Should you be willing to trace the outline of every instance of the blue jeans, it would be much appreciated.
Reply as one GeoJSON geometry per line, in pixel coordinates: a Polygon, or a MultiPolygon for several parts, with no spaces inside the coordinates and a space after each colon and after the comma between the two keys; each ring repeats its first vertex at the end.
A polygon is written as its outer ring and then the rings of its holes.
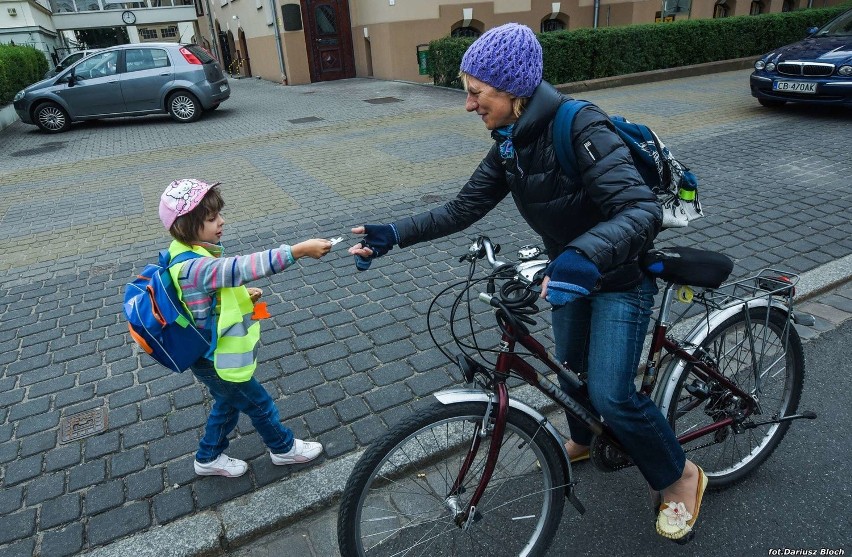
{"type": "MultiPolygon", "coordinates": [[[[586,373],[589,397],[595,409],[604,419],[653,489],[660,491],[669,486],[681,477],[685,465],[686,457],[670,426],[651,399],[637,392],[634,382],[657,288],[653,279],[646,277],[641,285],[628,291],[594,293],[551,311],[557,358],[578,373],[586,373]]],[[[568,422],[573,440],[580,445],[589,445],[593,435],[584,423],[569,416],[568,422]]],[[[571,393],[569,386],[562,381],[562,388],[571,393]]]]}
{"type": "Polygon", "coordinates": [[[212,361],[202,358],[191,366],[192,371],[199,380],[206,385],[214,399],[214,403],[207,421],[204,435],[199,444],[195,459],[200,463],[207,463],[216,459],[230,445],[227,436],[236,426],[241,411],[250,417],[253,425],[270,451],[277,454],[289,451],[293,445],[293,432],[281,423],[278,410],[272,398],[260,383],[254,378],[242,383],[225,381],[216,374],[212,361]]]}

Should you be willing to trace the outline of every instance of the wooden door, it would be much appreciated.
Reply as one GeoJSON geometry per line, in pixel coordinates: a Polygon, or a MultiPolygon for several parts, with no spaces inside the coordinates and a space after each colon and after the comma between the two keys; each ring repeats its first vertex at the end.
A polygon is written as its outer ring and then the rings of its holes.
{"type": "Polygon", "coordinates": [[[305,34],[312,82],[350,78],[355,76],[354,60],[348,4],[348,0],[302,0],[302,7],[305,26],[305,34]]]}

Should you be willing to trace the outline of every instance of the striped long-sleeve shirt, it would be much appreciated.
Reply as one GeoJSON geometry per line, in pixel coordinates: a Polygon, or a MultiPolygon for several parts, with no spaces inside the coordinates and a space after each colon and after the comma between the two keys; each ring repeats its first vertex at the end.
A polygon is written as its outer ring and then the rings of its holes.
{"type": "Polygon", "coordinates": [[[289,245],[284,244],[280,247],[243,256],[223,257],[223,248],[219,245],[203,243],[198,244],[214,256],[187,260],[181,268],[178,278],[184,302],[192,314],[196,327],[204,330],[209,324],[212,302],[218,289],[239,286],[257,279],[269,276],[282,271],[295,262],[289,245]]]}

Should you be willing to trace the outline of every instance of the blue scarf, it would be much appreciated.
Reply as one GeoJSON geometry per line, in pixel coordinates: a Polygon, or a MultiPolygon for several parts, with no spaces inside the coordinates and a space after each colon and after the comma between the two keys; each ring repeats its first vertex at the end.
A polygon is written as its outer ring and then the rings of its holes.
{"type": "Polygon", "coordinates": [[[514,158],[514,153],[515,153],[512,141],[512,133],[514,124],[510,124],[496,129],[492,132],[492,137],[499,142],[498,148],[501,158],[506,159],[510,159],[514,158]]]}

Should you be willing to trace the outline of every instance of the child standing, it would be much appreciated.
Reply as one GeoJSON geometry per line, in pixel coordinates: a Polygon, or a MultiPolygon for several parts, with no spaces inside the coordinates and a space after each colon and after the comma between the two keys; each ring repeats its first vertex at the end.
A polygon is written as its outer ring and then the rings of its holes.
{"type": "Polygon", "coordinates": [[[280,423],[279,413],[271,396],[253,376],[260,333],[260,323],[253,319],[254,304],[261,295],[261,289],[244,287],[245,283],[280,272],[305,256],[318,259],[329,252],[332,244],[326,239],[312,239],[290,246],[285,244],[273,249],[245,256],[225,257],[221,241],[224,222],[221,212],[224,203],[216,184],[193,179],[184,179],[171,182],[160,198],[159,217],[174,240],[169,247],[170,259],[189,250],[200,256],[175,265],[169,271],[182,301],[192,316],[199,331],[210,336],[211,350],[191,366],[193,374],[209,389],[214,401],[194,462],[195,474],[239,477],[247,471],[247,463],[223,454],[229,443],[227,436],[235,428],[240,412],[247,414],[269,450],[273,464],[282,465],[306,463],[318,457],[324,449],[320,443],[295,439],[291,430],[280,423]]]}

